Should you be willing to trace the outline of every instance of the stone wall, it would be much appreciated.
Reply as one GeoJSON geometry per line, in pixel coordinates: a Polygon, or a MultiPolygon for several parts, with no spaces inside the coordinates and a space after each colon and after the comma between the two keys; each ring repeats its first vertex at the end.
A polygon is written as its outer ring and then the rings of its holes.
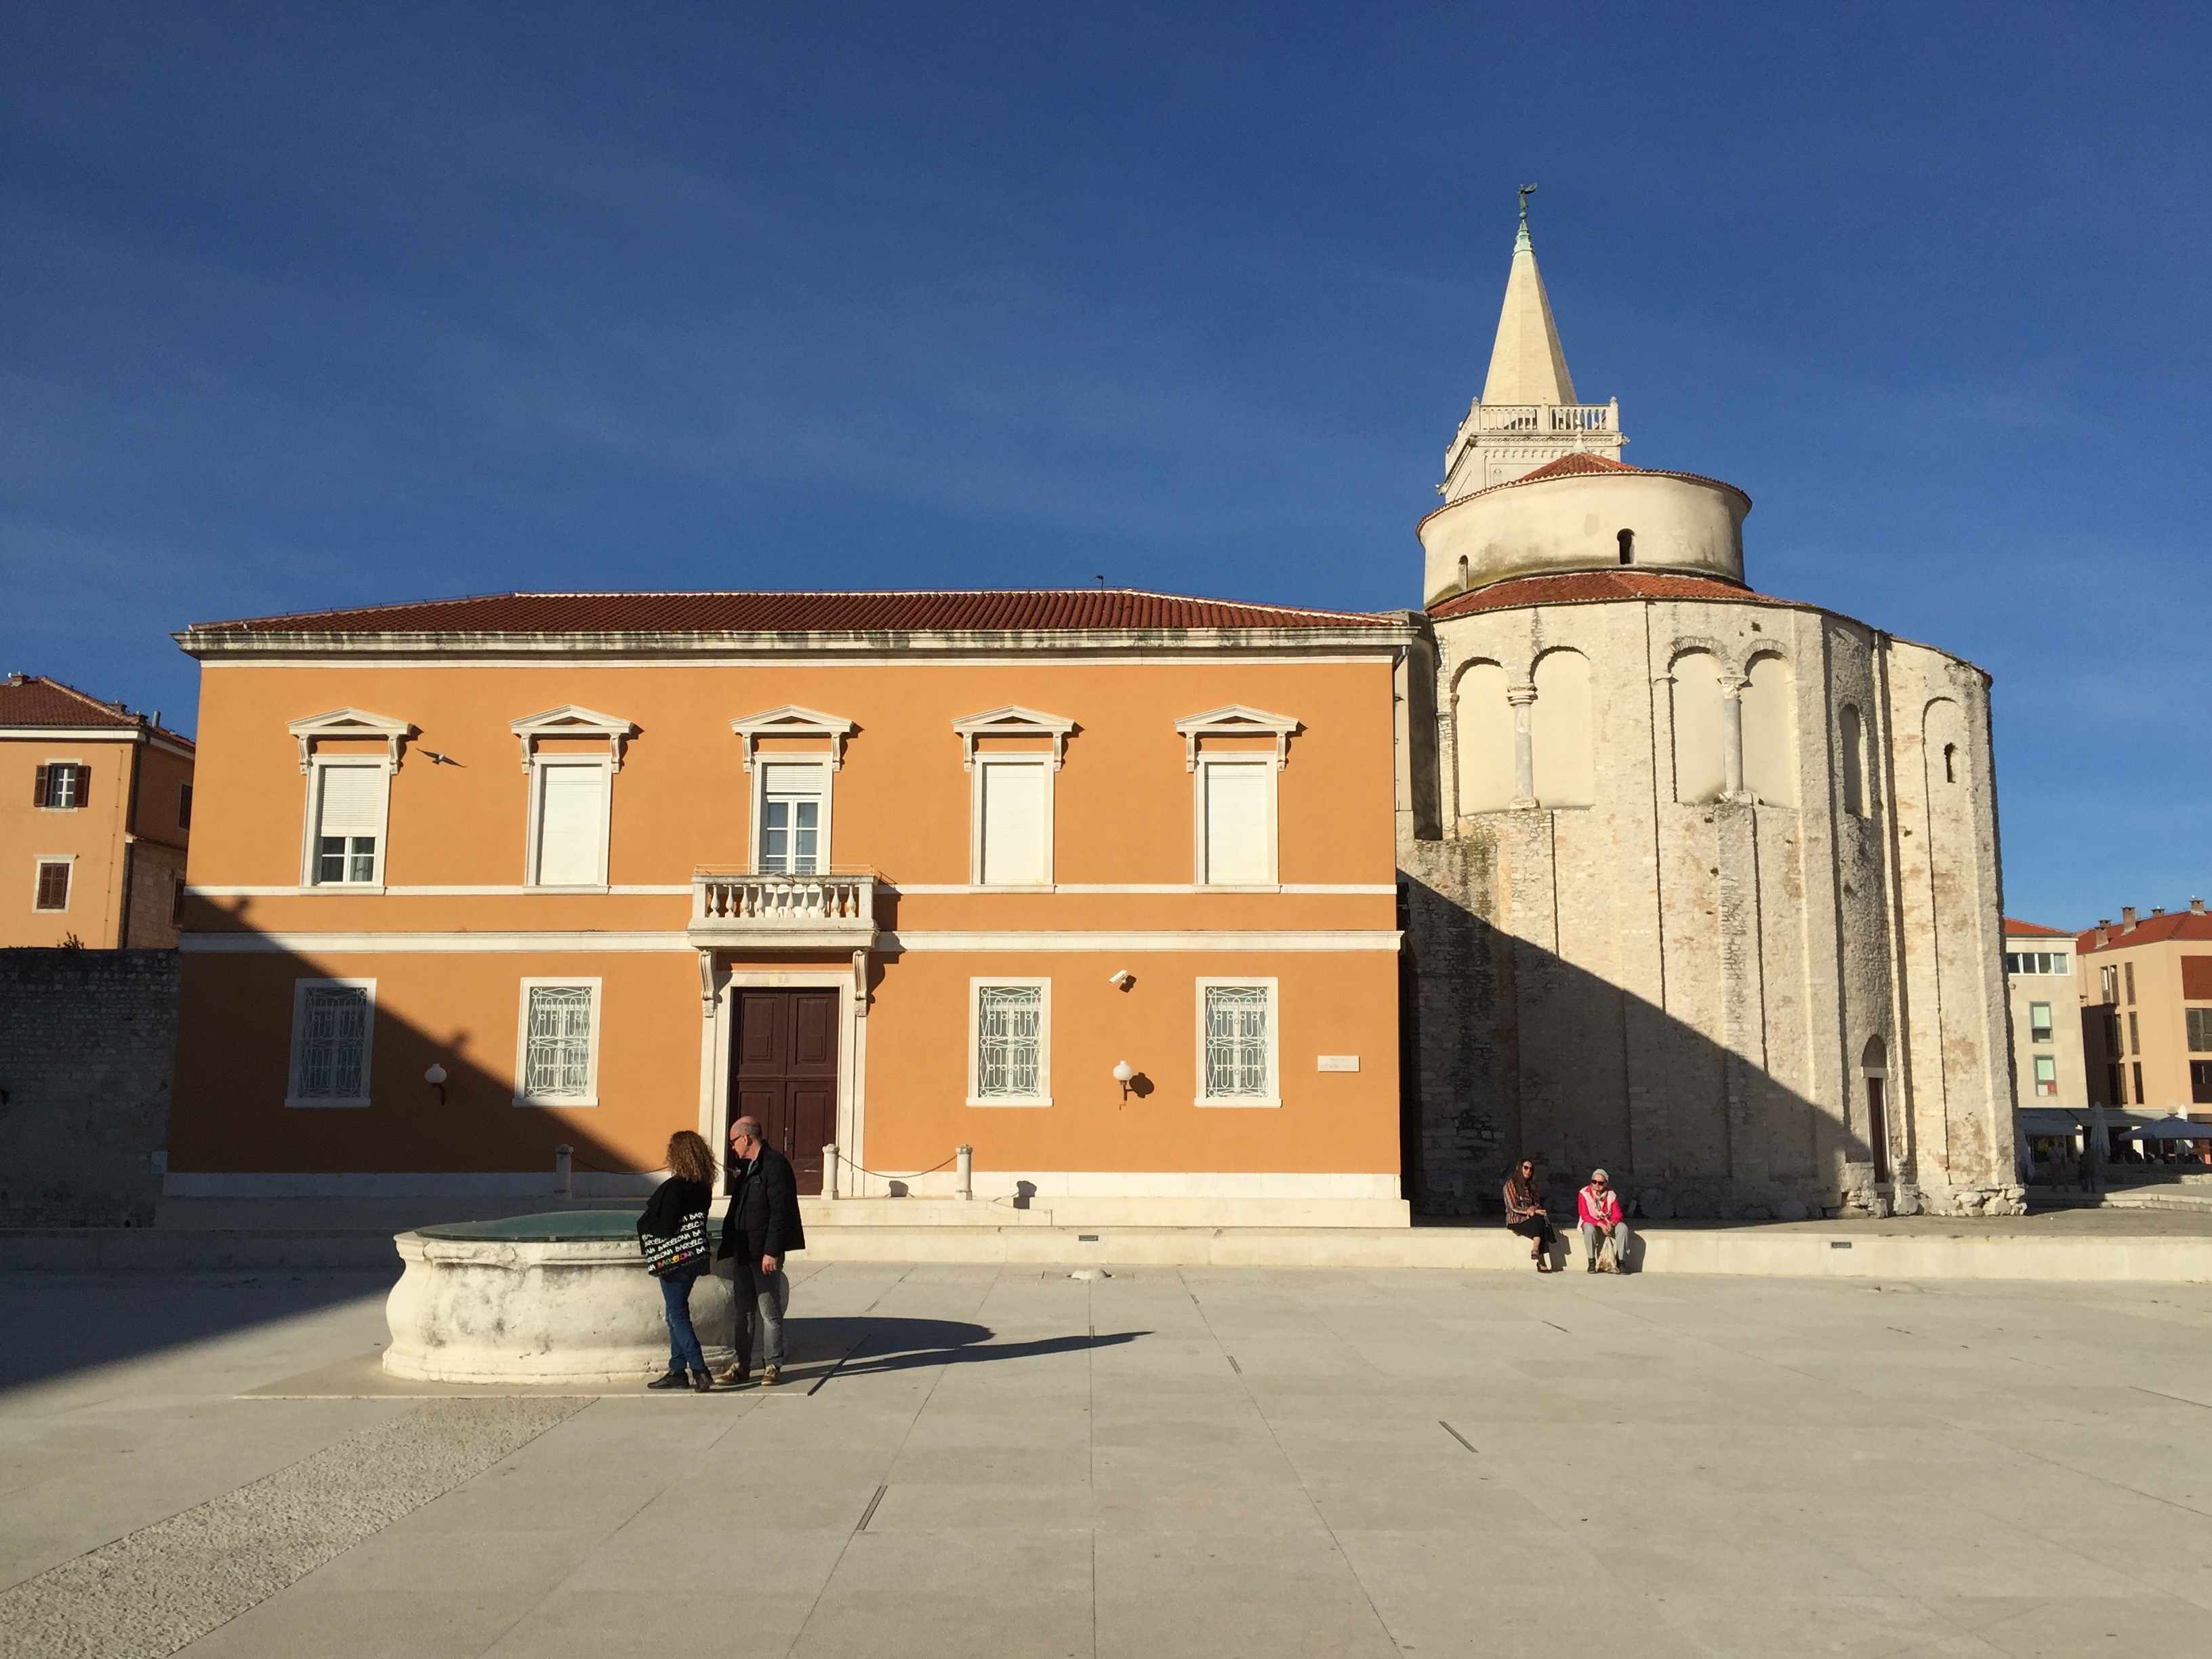
{"type": "Polygon", "coordinates": [[[1400,860],[1411,957],[1408,1197],[1428,1214],[1492,1210],[1509,1162],[1528,1156],[1568,1192],[1601,1163],[1646,1214],[1795,1218],[1845,1208],[1988,1213],[2016,1210],[1986,683],[1972,665],[1815,609],[1747,599],[1566,604],[1474,613],[1437,624],[1441,837],[1401,832],[1400,860]],[[1589,695],[1547,723],[1546,664],[1570,655],[1589,666],[1589,695]],[[1507,805],[1486,772],[1518,741],[1534,749],[1528,778],[1504,785],[1534,799],[1507,805]],[[1843,789],[1838,712],[1848,704],[1864,732],[1850,791],[1843,789]],[[1547,764],[1546,745],[1573,745],[1583,772],[1547,764]],[[1872,1115],[1869,1078],[1887,1095],[1883,1117],[1872,1115]]]}
{"type": "Polygon", "coordinates": [[[173,951],[0,950],[0,1226],[150,1225],[161,1183],[157,1157],[166,1146],[177,1014],[179,957],[173,951]]]}

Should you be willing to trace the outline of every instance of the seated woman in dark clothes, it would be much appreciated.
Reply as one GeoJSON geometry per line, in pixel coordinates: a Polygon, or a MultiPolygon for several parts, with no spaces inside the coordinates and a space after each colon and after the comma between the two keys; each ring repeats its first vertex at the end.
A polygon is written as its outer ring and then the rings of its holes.
{"type": "Polygon", "coordinates": [[[677,1238],[695,1215],[701,1249],[695,1258],[659,1274],[671,1340],[671,1358],[666,1374],[647,1385],[651,1389],[677,1389],[689,1386],[700,1393],[712,1390],[713,1381],[690,1318],[689,1297],[696,1280],[711,1267],[711,1259],[705,1248],[704,1219],[710,1200],[714,1170],[712,1152],[702,1138],[692,1131],[680,1131],[671,1137],[665,1158],[672,1176],[654,1190],[637,1225],[641,1244],[650,1255],[656,1242],[677,1238]]]}
{"type": "Polygon", "coordinates": [[[1504,1187],[1509,1230],[1532,1241],[1532,1259],[1540,1273],[1551,1271],[1547,1256],[1555,1236],[1536,1185],[1533,1160],[1523,1159],[1519,1163],[1504,1187]]]}

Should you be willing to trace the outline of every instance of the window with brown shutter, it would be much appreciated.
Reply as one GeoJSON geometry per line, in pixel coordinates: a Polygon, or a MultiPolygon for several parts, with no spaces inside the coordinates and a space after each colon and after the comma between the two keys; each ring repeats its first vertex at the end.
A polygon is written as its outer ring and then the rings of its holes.
{"type": "Polygon", "coordinates": [[[2180,958],[2182,976],[2183,995],[2185,1000],[2212,1001],[2212,956],[2184,956],[2180,958]]]}
{"type": "Polygon", "coordinates": [[[90,769],[82,763],[55,762],[37,766],[34,774],[34,806],[61,811],[82,808],[87,803],[90,769]]]}
{"type": "Polygon", "coordinates": [[[65,911],[68,906],[71,864],[65,860],[40,860],[38,866],[34,908],[42,911],[65,911]]]}

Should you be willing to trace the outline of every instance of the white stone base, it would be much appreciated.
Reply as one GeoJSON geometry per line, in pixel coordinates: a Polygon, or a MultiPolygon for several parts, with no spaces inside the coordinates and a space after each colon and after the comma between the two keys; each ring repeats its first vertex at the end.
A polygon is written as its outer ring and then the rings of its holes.
{"type": "MultiPolygon", "coordinates": [[[[595,1382],[635,1386],[666,1370],[670,1347],[659,1286],[645,1268],[634,1239],[555,1243],[438,1238],[407,1231],[394,1239],[404,1268],[386,1302],[391,1341],[383,1358],[384,1370],[398,1377],[454,1382],[595,1382]]],[[[709,1365],[718,1370],[733,1361],[734,1304],[728,1280],[709,1273],[695,1283],[691,1297],[692,1318],[709,1365]]]]}
{"type": "Polygon", "coordinates": [[[801,1200],[802,1217],[807,1231],[852,1227],[926,1228],[940,1226],[1054,1227],[1404,1228],[1411,1226],[1410,1206],[1394,1195],[1248,1195],[1074,1194],[987,1197],[981,1194],[969,1200],[945,1195],[801,1200]]]}

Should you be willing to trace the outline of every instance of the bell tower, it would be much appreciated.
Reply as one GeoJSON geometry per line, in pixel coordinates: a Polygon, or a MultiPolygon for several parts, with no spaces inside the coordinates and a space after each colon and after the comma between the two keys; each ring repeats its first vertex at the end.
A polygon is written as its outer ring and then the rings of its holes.
{"type": "Polygon", "coordinates": [[[1528,198],[1537,187],[1530,184],[1520,191],[1520,222],[1486,380],[1446,452],[1443,481],[1437,488],[1448,502],[1492,485],[1516,479],[1550,462],[1579,452],[1616,461],[1627,440],[1620,432],[1617,399],[1600,405],[1578,403],[1532,246],[1527,215],[1528,198]]]}

